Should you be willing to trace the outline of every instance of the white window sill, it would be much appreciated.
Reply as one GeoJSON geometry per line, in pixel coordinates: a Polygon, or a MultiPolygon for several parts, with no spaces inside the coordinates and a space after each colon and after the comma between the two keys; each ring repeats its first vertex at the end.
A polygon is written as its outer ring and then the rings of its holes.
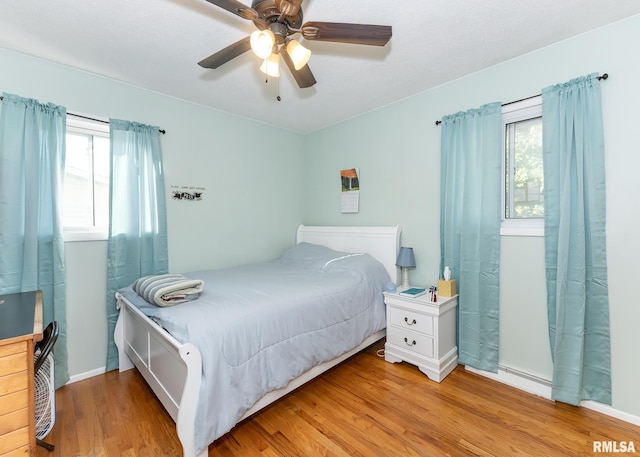
{"type": "Polygon", "coordinates": [[[503,220],[501,224],[500,233],[501,236],[514,236],[537,237],[544,237],[544,219],[540,218],[538,219],[516,220],[503,220]]]}
{"type": "Polygon", "coordinates": [[[108,228],[64,228],[64,242],[73,242],[96,241],[104,241],[108,240],[108,228]]]}

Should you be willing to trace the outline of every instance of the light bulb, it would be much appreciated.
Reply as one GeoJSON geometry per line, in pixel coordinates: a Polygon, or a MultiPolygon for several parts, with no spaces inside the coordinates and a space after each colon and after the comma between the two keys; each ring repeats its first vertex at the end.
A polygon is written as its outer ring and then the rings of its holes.
{"type": "Polygon", "coordinates": [[[260,68],[261,71],[269,76],[274,77],[279,77],[280,75],[279,70],[279,66],[280,54],[271,54],[267,59],[266,58],[260,68]]]}
{"type": "Polygon", "coordinates": [[[271,30],[263,30],[261,31],[254,31],[251,35],[250,40],[250,44],[253,51],[259,58],[264,59],[268,58],[271,55],[275,41],[275,37],[271,30]]]}
{"type": "Polygon", "coordinates": [[[296,70],[299,70],[306,65],[309,60],[311,55],[311,51],[305,47],[295,40],[291,40],[287,45],[287,52],[290,56],[296,70]]]}

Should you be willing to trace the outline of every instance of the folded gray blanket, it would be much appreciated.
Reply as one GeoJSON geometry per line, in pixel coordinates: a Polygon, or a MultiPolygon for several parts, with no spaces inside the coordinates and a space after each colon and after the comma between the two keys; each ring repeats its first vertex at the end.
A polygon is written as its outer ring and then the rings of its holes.
{"type": "Polygon", "coordinates": [[[191,279],[179,274],[161,274],[142,277],[135,281],[132,286],[133,290],[150,303],[155,305],[164,307],[176,305],[180,303],[197,299],[204,288],[204,284],[202,280],[196,279],[191,279]]]}

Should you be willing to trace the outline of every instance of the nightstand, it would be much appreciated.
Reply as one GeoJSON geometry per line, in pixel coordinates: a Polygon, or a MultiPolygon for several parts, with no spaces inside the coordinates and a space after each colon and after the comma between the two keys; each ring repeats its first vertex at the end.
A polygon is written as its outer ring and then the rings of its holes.
{"type": "Polygon", "coordinates": [[[449,297],[437,297],[437,302],[432,302],[429,293],[416,298],[403,296],[398,292],[392,293],[384,292],[384,300],[386,305],[387,323],[387,334],[385,348],[385,361],[393,363],[405,361],[415,365],[432,380],[439,382],[447,376],[458,364],[458,355],[456,343],[456,318],[457,296],[449,297]]]}

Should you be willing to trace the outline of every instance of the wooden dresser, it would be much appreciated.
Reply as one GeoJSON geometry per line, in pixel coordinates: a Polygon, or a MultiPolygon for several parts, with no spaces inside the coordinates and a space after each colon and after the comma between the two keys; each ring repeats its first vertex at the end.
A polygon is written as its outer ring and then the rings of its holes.
{"type": "Polygon", "coordinates": [[[34,396],[34,342],[42,338],[42,296],[40,291],[0,295],[0,457],[36,456],[34,396]]]}

